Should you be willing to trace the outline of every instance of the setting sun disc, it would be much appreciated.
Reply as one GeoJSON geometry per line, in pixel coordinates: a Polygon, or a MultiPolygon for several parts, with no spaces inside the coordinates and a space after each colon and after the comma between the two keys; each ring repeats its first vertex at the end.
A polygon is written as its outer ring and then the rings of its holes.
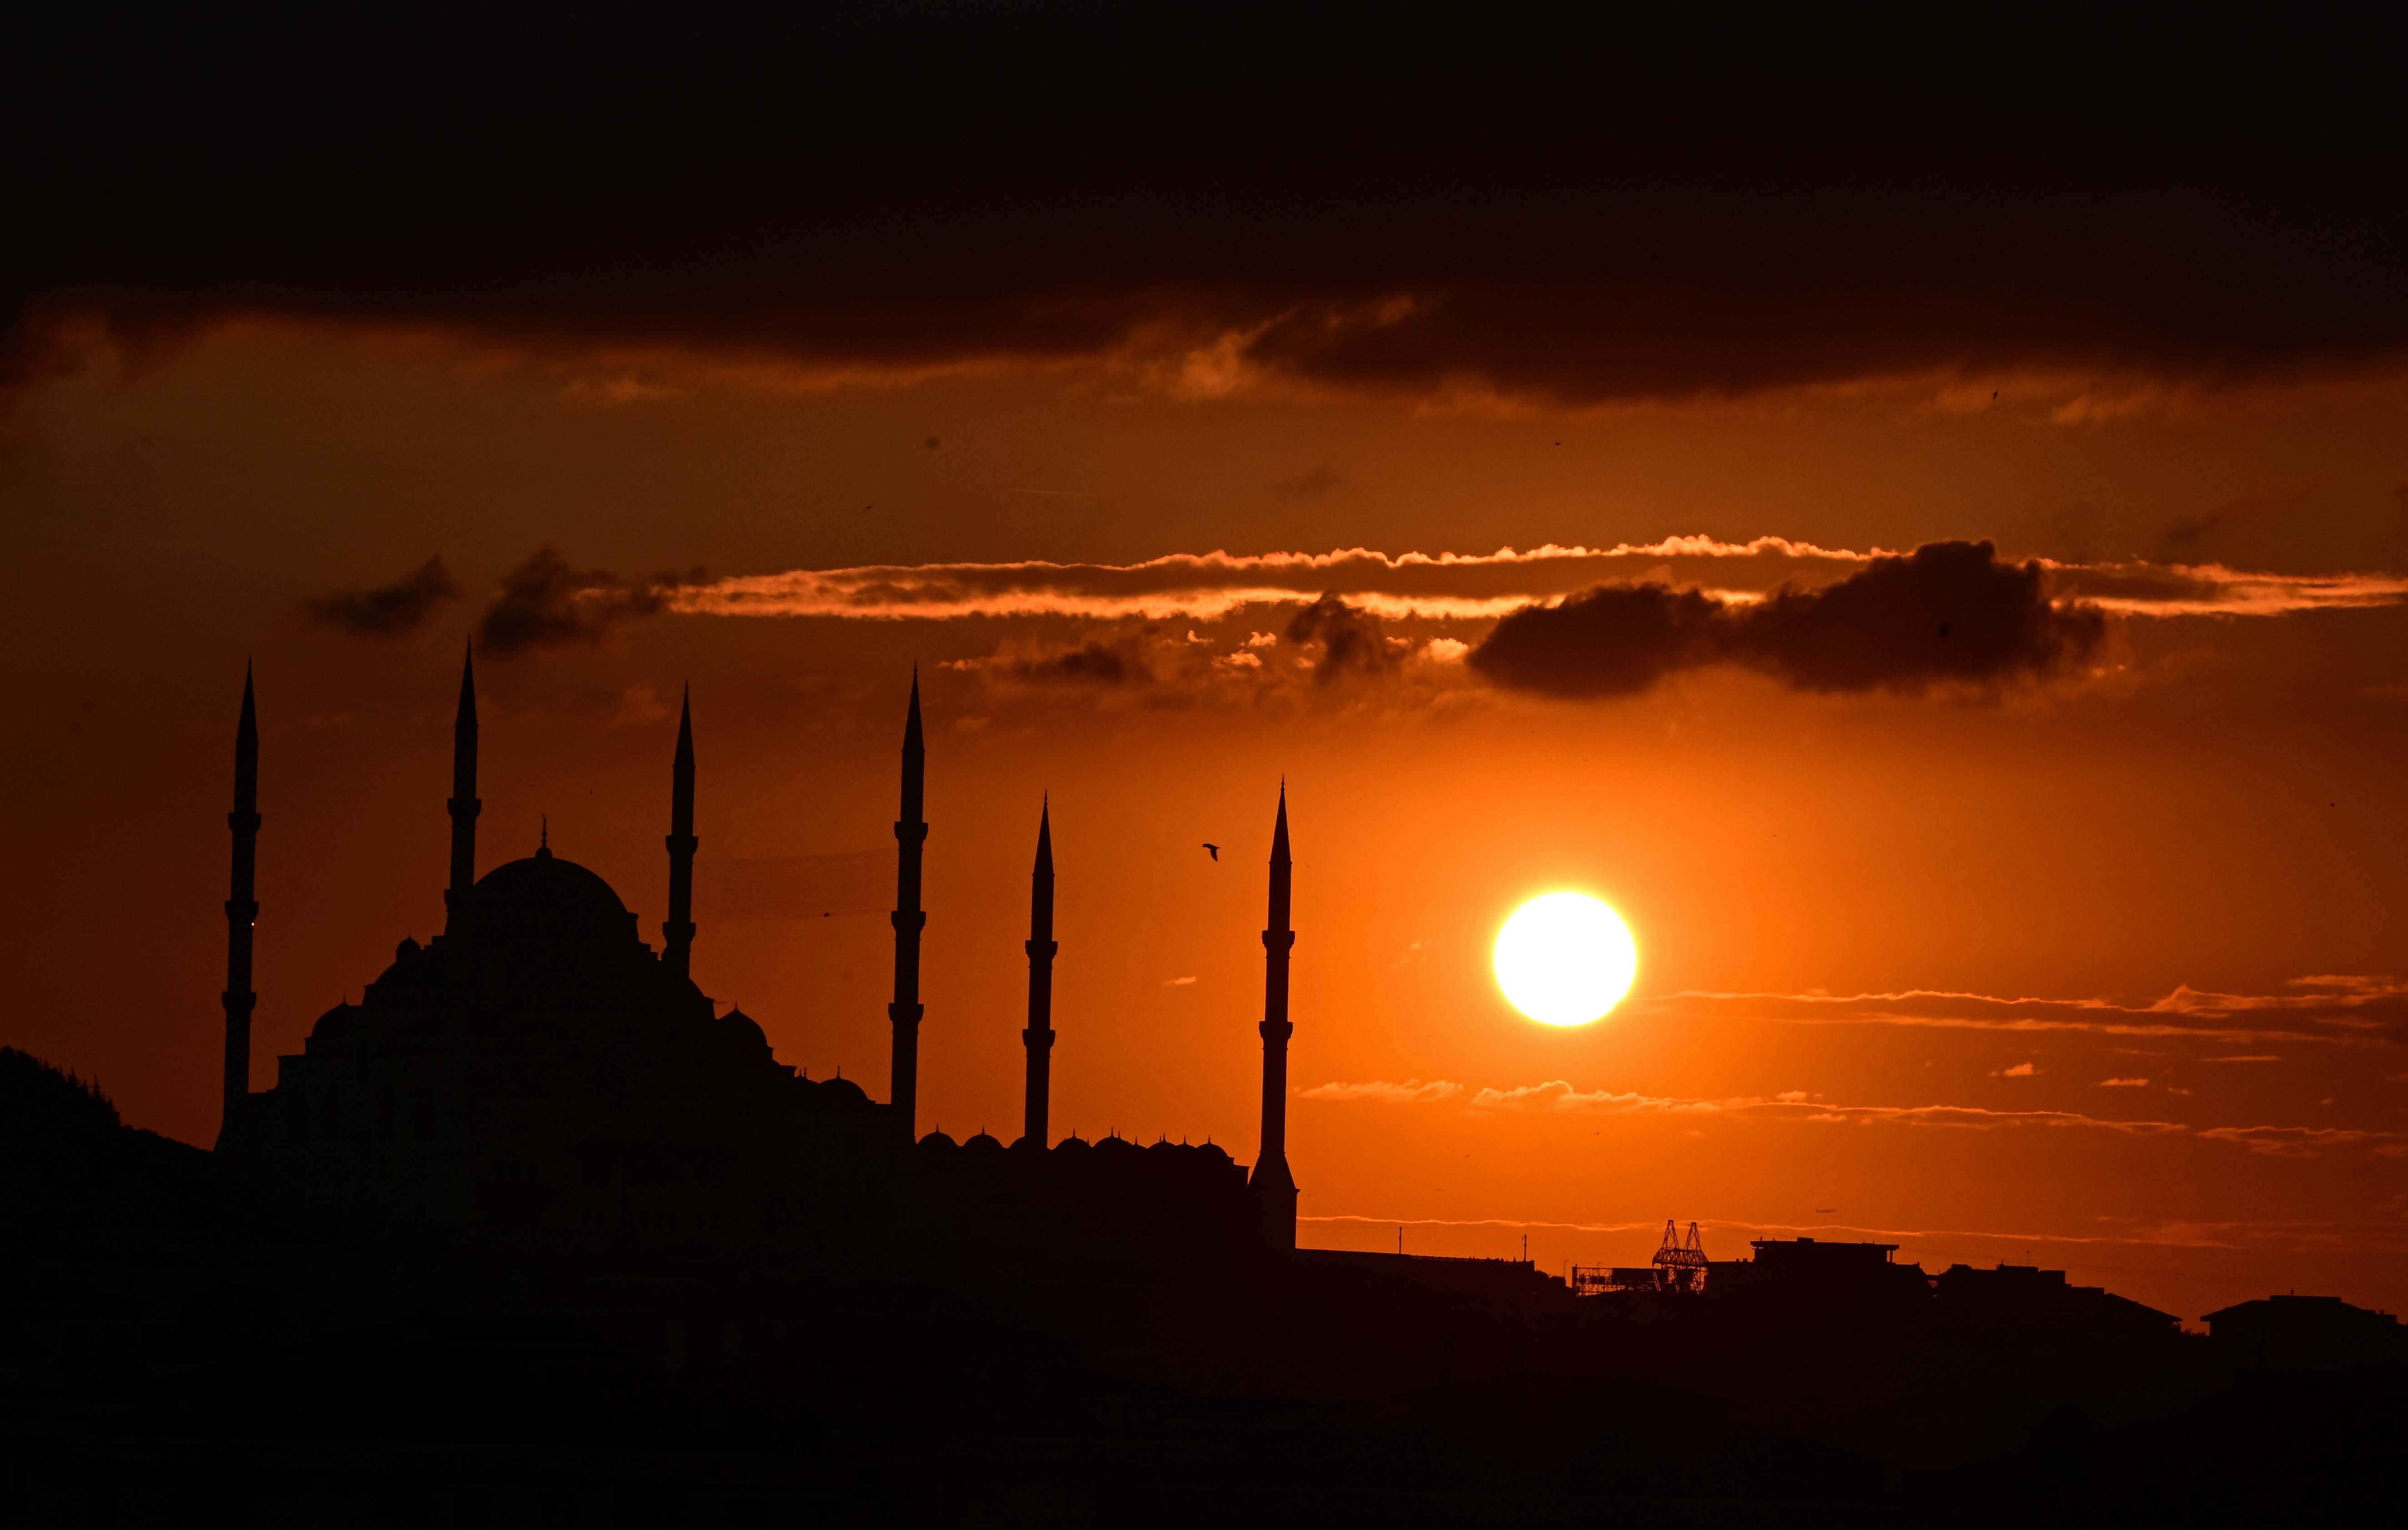
{"type": "Polygon", "coordinates": [[[1515,1008],[1535,1020],[1556,1026],[1584,1025],[1604,1017],[1627,994],[1636,975],[1637,951],[1628,929],[1612,908],[1593,897],[1576,892],[1555,892],[1529,901],[1512,913],[1498,935],[1493,962],[1500,989],[1515,1008]]]}

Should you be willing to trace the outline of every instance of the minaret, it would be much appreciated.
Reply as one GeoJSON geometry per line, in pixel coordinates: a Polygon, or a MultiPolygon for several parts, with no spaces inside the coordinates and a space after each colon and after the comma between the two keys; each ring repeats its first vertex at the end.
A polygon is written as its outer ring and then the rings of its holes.
{"type": "Polygon", "coordinates": [[[230,896],[224,906],[228,926],[227,982],[222,997],[225,1020],[222,1124],[217,1145],[222,1149],[242,1134],[249,1085],[251,1022],[256,996],[252,990],[253,931],[258,912],[254,880],[256,838],[262,821],[257,810],[258,737],[251,674],[248,665],[237,730],[233,809],[227,817],[232,835],[230,896]]]}
{"type": "Polygon", "coordinates": [[[1049,1146],[1050,1052],[1055,1037],[1051,1025],[1052,965],[1059,945],[1053,938],[1054,878],[1050,833],[1050,801],[1041,807],[1039,830],[1033,872],[1030,937],[1025,945],[1029,960],[1027,1027],[1022,1033],[1026,1051],[1024,1140],[1030,1148],[1041,1149],[1049,1146]]]}
{"type": "Polygon", "coordinates": [[[475,867],[476,823],[482,805],[477,792],[478,730],[472,650],[464,657],[463,676],[455,723],[453,786],[447,806],[452,821],[450,882],[444,896],[448,921],[459,914],[476,879],[475,867]]]}
{"type": "Polygon", "coordinates": [[[1297,1192],[1284,1152],[1287,1046],[1293,1028],[1288,1018],[1288,960],[1295,938],[1291,924],[1291,856],[1283,781],[1269,863],[1269,927],[1261,933],[1267,959],[1265,1018],[1259,1028],[1264,1044],[1261,1147],[1248,1185],[1255,1202],[1258,1229],[1267,1248],[1291,1251],[1295,1249],[1297,1192]]]}
{"type": "Polygon", "coordinates": [[[681,722],[673,765],[671,830],[666,842],[669,856],[668,908],[663,930],[665,942],[662,961],[679,978],[690,977],[691,950],[696,929],[692,920],[693,860],[699,843],[694,832],[695,769],[691,728],[690,689],[681,703],[681,722]]]}
{"type": "Polygon", "coordinates": [[[897,900],[891,920],[895,933],[894,999],[888,1007],[893,1032],[891,1089],[895,1133],[905,1146],[916,1141],[916,1072],[918,1030],[924,1009],[919,999],[919,946],[926,917],[921,907],[923,851],[928,827],[924,820],[924,751],[916,667],[913,673],[902,750],[900,816],[893,828],[898,844],[897,900]]]}

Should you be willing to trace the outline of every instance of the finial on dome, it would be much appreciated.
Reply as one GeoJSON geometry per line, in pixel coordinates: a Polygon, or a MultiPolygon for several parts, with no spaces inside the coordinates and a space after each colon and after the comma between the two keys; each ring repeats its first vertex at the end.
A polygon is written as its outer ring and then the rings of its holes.
{"type": "Polygon", "coordinates": [[[540,815],[539,819],[539,844],[536,859],[552,859],[548,846],[548,815],[540,815]]]}

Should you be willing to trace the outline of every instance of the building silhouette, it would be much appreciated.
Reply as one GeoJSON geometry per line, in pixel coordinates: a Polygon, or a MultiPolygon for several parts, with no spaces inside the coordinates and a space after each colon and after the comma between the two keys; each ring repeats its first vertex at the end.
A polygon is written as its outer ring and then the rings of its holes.
{"type": "Polygon", "coordinates": [[[1718,1297],[1809,1304],[1820,1308],[1873,1311],[1920,1305],[1929,1297],[1928,1278],[1919,1264],[1896,1263],[1898,1245],[1870,1242],[1842,1242],[1802,1238],[1751,1240],[1752,1260],[1708,1263],[1707,1289],[1718,1297]]]}
{"type": "Polygon", "coordinates": [[[1263,1148],[1250,1174],[1212,1144],[1049,1141],[1054,878],[1050,801],[1041,805],[1032,881],[1025,1084],[1019,1153],[982,1133],[965,1143],[915,1130],[926,749],[916,674],[906,710],[896,842],[891,1100],[880,1104],[851,1080],[813,1081],[777,1061],[759,1025],[737,1008],[721,1014],[692,976],[697,772],[691,695],[681,707],[669,788],[666,916],[656,952],[614,888],[539,839],[534,852],[477,875],[477,714],[472,657],[464,663],[455,730],[444,930],[425,945],[406,938],[359,998],[326,1010],[266,1091],[248,1091],[259,735],[250,676],[237,734],[227,989],[223,1156],[294,1203],[372,1222],[430,1227],[552,1250],[736,1249],[810,1245],[839,1252],[894,1227],[1021,1249],[1294,1249],[1297,1193],[1283,1141],[1291,862],[1283,785],[1273,831],[1264,1038],[1263,1148]]]}
{"type": "Polygon", "coordinates": [[[2285,1293],[2237,1304],[2205,1315],[2213,1342],[2239,1367],[2255,1372],[2339,1372],[2408,1363],[2408,1329],[2392,1314],[2358,1307],[2337,1297],[2285,1293]]]}
{"type": "Polygon", "coordinates": [[[1937,1321],[1950,1327],[2006,1331],[2072,1330],[2094,1335],[2114,1334],[2143,1339],[2171,1335],[2179,1328],[2177,1317],[2097,1288],[2071,1285],[2065,1271],[2003,1263],[1986,1271],[1958,1263],[1931,1278],[1937,1321]]]}

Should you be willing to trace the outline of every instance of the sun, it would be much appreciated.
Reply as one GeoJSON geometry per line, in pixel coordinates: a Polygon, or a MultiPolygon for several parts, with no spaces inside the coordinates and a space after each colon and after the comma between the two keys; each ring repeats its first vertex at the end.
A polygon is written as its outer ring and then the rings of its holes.
{"type": "Polygon", "coordinates": [[[1498,935],[1493,962],[1499,986],[1510,1002],[1527,1017],[1552,1026],[1587,1025],[1606,1015],[1628,991],[1636,974],[1638,953],[1627,927],[1609,905],[1586,894],[1566,891],[1546,894],[1526,902],[1511,916],[1498,935]]]}

